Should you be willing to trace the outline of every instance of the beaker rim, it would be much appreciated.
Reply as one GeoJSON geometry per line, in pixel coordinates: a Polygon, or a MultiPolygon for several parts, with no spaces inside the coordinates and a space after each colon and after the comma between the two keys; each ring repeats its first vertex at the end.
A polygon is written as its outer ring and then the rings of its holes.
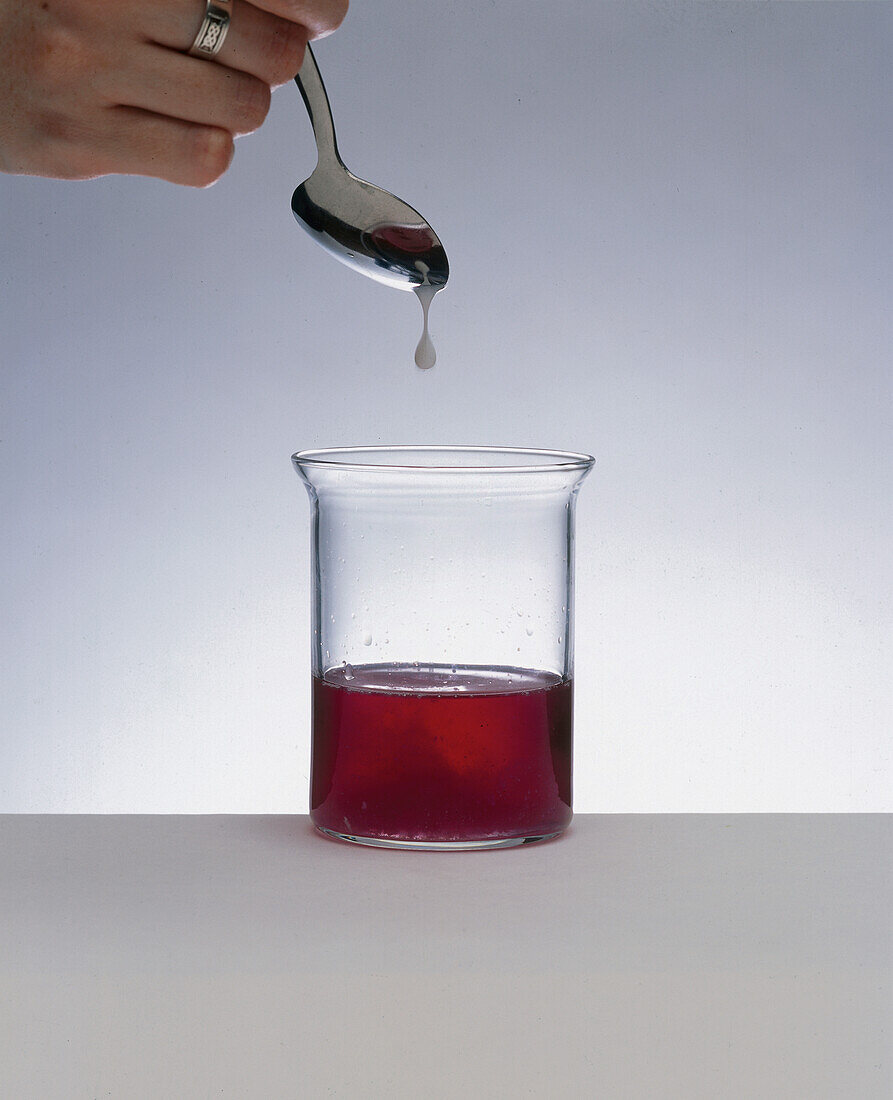
{"type": "Polygon", "coordinates": [[[499,446],[429,445],[364,445],[304,450],[291,455],[296,466],[325,469],[368,470],[422,473],[527,473],[584,470],[590,469],[595,461],[594,457],[585,453],[548,449],[499,446]]]}

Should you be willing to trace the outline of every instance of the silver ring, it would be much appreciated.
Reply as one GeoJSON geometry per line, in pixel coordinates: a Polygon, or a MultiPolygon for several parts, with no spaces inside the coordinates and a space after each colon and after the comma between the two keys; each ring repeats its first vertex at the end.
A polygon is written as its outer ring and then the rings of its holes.
{"type": "Polygon", "coordinates": [[[188,51],[189,56],[210,58],[217,54],[222,46],[227,33],[230,21],[231,0],[207,0],[206,9],[201,26],[192,45],[188,51]]]}

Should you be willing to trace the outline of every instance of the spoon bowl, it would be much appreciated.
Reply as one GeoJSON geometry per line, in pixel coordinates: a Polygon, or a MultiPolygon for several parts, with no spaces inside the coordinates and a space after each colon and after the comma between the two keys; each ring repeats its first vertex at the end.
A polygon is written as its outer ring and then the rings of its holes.
{"type": "Polygon", "coordinates": [[[344,166],[333,172],[328,165],[320,164],[310,177],[295,189],[291,202],[294,217],[319,245],[344,264],[375,280],[398,289],[413,290],[427,279],[432,285],[445,285],[450,272],[445,250],[433,230],[413,208],[390,193],[357,177],[344,166]]]}

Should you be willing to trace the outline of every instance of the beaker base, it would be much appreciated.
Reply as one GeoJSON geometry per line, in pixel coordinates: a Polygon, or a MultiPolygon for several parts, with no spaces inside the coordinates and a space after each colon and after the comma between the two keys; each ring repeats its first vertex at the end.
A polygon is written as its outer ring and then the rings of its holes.
{"type": "Polygon", "coordinates": [[[488,838],[477,840],[440,841],[392,839],[388,838],[368,837],[339,832],[322,826],[316,825],[318,831],[334,839],[365,846],[407,850],[430,851],[470,851],[509,848],[551,840],[561,835],[564,829],[544,834],[538,834],[500,838],[488,838]]]}

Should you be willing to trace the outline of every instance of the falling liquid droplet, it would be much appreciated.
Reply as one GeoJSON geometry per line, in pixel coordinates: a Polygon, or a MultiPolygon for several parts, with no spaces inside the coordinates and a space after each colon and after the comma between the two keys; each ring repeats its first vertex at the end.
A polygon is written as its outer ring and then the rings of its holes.
{"type": "Polygon", "coordinates": [[[423,276],[423,282],[413,289],[421,304],[423,315],[423,331],[415,352],[414,360],[417,367],[424,370],[432,369],[436,362],[436,353],[429,334],[428,325],[428,315],[430,304],[440,287],[429,283],[427,277],[429,269],[425,262],[418,260],[416,266],[423,276]]]}

